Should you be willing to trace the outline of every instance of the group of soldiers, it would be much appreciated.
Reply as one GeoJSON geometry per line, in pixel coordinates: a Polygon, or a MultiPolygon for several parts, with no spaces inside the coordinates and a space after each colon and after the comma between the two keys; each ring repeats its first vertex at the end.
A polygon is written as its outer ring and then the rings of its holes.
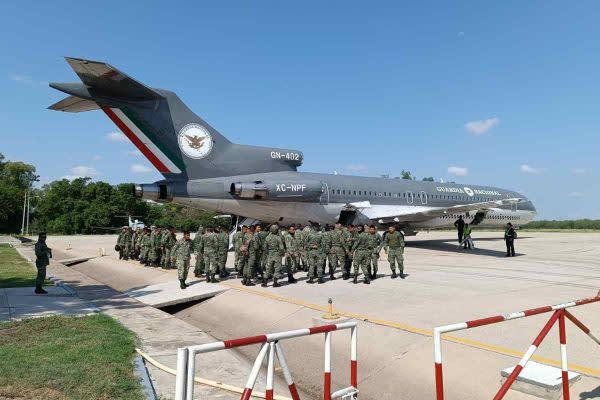
{"type": "MultiPolygon", "coordinates": [[[[377,278],[378,262],[381,250],[386,251],[392,274],[390,278],[404,278],[404,235],[392,225],[382,236],[378,233],[375,226],[352,225],[344,226],[338,223],[333,226],[328,225],[324,227],[295,225],[284,227],[274,224],[263,230],[262,225],[242,226],[233,234],[232,241],[235,272],[245,286],[252,286],[257,283],[266,288],[273,279],[273,287],[280,287],[285,272],[289,284],[297,283],[294,273],[304,271],[308,273],[307,283],[323,283],[327,270],[330,280],[335,280],[337,271],[342,271],[342,279],[353,279],[353,283],[357,283],[360,269],[365,285],[377,278]]],[[[116,247],[122,259],[134,259],[147,266],[177,269],[181,288],[185,289],[192,254],[195,254],[194,277],[206,277],[206,282],[219,282],[217,275],[222,279],[230,275],[225,266],[230,243],[227,231],[221,228],[200,228],[192,241],[189,231],[183,231],[183,237],[177,241],[174,228],[148,228],[133,230],[125,226],[119,235],[116,247]]]]}

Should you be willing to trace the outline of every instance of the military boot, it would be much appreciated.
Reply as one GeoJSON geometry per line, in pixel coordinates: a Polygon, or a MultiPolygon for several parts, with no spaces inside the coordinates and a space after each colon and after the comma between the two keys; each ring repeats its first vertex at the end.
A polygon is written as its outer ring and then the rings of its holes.
{"type": "Polygon", "coordinates": [[[182,289],[186,289],[187,287],[186,282],[185,284],[185,280],[181,279],[179,280],[180,282],[180,288],[182,289]]]}
{"type": "Polygon", "coordinates": [[[250,278],[247,278],[246,281],[246,286],[255,286],[255,285],[250,278]]]}
{"type": "Polygon", "coordinates": [[[358,273],[354,273],[353,282],[355,284],[359,283],[358,282],[358,273]]]}
{"type": "Polygon", "coordinates": [[[348,273],[346,272],[344,272],[342,276],[343,281],[344,280],[348,280],[350,277],[348,273]]]}
{"type": "Polygon", "coordinates": [[[370,284],[370,280],[368,276],[365,276],[364,279],[363,283],[366,284],[370,284]]]}
{"type": "Polygon", "coordinates": [[[319,277],[317,281],[318,284],[323,284],[324,282],[324,281],[323,277],[319,277]]]}
{"type": "Polygon", "coordinates": [[[288,283],[293,284],[297,282],[297,281],[290,272],[289,274],[288,272],[288,283]]]}
{"type": "Polygon", "coordinates": [[[399,276],[400,276],[401,279],[405,279],[406,277],[406,276],[402,271],[399,276]]]}
{"type": "Polygon", "coordinates": [[[396,270],[392,271],[391,279],[396,279],[397,277],[396,271],[394,271],[396,270]]]}
{"type": "Polygon", "coordinates": [[[207,274],[206,277],[206,281],[207,283],[211,283],[211,278],[210,274],[207,274]]]}
{"type": "Polygon", "coordinates": [[[281,285],[282,284],[278,283],[278,279],[276,278],[274,278],[273,288],[274,287],[280,287],[281,285]]]}
{"type": "Polygon", "coordinates": [[[261,287],[267,287],[267,284],[269,279],[265,277],[266,278],[263,278],[262,282],[261,287]]]}
{"type": "Polygon", "coordinates": [[[218,283],[219,281],[215,276],[215,274],[211,274],[210,278],[212,283],[218,283]]]}
{"type": "Polygon", "coordinates": [[[309,284],[314,284],[314,278],[312,277],[310,277],[307,282],[309,284]]]}

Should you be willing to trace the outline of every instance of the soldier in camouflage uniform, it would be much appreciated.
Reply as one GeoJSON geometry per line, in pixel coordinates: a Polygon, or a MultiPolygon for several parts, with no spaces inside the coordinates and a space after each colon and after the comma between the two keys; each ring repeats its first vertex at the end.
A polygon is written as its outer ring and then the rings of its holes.
{"type": "Polygon", "coordinates": [[[287,230],[282,233],[285,249],[285,264],[287,271],[288,283],[296,283],[297,281],[293,275],[298,269],[300,258],[299,251],[300,245],[300,241],[296,234],[296,230],[294,225],[291,225],[287,230]]]}
{"type": "Polygon", "coordinates": [[[336,223],[334,228],[329,234],[330,250],[328,256],[330,279],[333,280],[335,279],[335,273],[339,266],[339,268],[343,269],[345,264],[346,259],[346,255],[348,252],[347,244],[344,238],[342,227],[341,223],[336,223]]]}
{"type": "Polygon", "coordinates": [[[305,240],[308,235],[310,229],[308,226],[304,227],[300,225],[296,232],[299,236],[299,247],[300,259],[302,266],[303,271],[308,272],[309,268],[308,257],[307,249],[305,244],[305,240]]]}
{"type": "Polygon", "coordinates": [[[260,274],[260,280],[264,279],[264,258],[263,254],[264,238],[266,237],[265,233],[260,225],[255,225],[254,227],[253,242],[254,240],[253,246],[255,250],[254,264],[253,269],[254,267],[253,276],[257,278],[260,274]]]}
{"type": "Polygon", "coordinates": [[[320,268],[322,259],[322,237],[320,233],[306,226],[305,231],[307,230],[307,234],[304,238],[304,243],[307,250],[307,255],[309,267],[309,271],[308,275],[309,279],[306,283],[313,284],[315,276],[318,278],[318,283],[323,283],[322,269],[320,268]]]}
{"type": "Polygon", "coordinates": [[[347,256],[344,264],[343,279],[346,280],[350,278],[352,264],[353,262],[353,255],[351,249],[357,234],[352,223],[347,228],[343,229],[342,237],[345,243],[348,250],[347,256]]]}
{"type": "Polygon", "coordinates": [[[391,278],[394,279],[397,277],[395,267],[397,262],[399,275],[401,279],[405,279],[404,271],[403,256],[405,244],[404,237],[402,233],[396,230],[396,226],[389,226],[388,231],[383,240],[384,249],[387,253],[392,274],[391,278]]]}
{"type": "Polygon", "coordinates": [[[150,249],[149,254],[151,265],[154,267],[158,267],[160,262],[161,255],[161,251],[160,240],[162,236],[161,227],[157,227],[150,233],[150,249]]]}
{"type": "Polygon", "coordinates": [[[37,270],[35,294],[47,294],[48,292],[43,289],[43,285],[46,278],[46,268],[49,264],[49,260],[52,256],[52,252],[50,248],[46,245],[46,240],[47,236],[45,232],[40,232],[36,243],[34,247],[35,253],[36,258],[35,263],[37,270]]]}
{"type": "Polygon", "coordinates": [[[243,272],[240,268],[239,264],[241,256],[240,249],[242,239],[243,235],[242,228],[238,226],[236,230],[232,237],[232,241],[234,252],[234,268],[237,274],[238,278],[242,276],[243,272]]]}
{"type": "Polygon", "coordinates": [[[175,260],[175,264],[178,272],[178,277],[180,284],[180,289],[186,289],[187,287],[185,282],[187,278],[190,264],[191,253],[193,249],[193,243],[190,237],[190,232],[186,230],[183,233],[183,238],[177,241],[171,250],[171,254],[173,259],[175,260]]]}
{"type": "Polygon", "coordinates": [[[218,272],[218,256],[219,246],[218,239],[217,235],[212,228],[207,228],[206,232],[203,236],[203,240],[204,252],[203,252],[205,268],[206,282],[210,283],[211,282],[216,283],[220,281],[214,275],[218,272]]]}
{"type": "Polygon", "coordinates": [[[194,271],[194,276],[198,278],[202,276],[204,272],[203,239],[204,228],[200,225],[193,241],[193,251],[196,257],[194,271]]]}
{"type": "Polygon", "coordinates": [[[377,278],[378,266],[378,262],[380,253],[382,246],[382,239],[380,235],[379,235],[375,226],[371,225],[369,228],[369,247],[371,248],[370,265],[369,264],[370,279],[373,280],[377,278]]]}
{"type": "Polygon", "coordinates": [[[169,227],[163,234],[161,240],[161,245],[163,249],[163,256],[162,265],[161,265],[163,269],[171,269],[174,267],[173,265],[172,248],[175,244],[177,240],[175,232],[175,228],[169,227]]]}
{"type": "Polygon", "coordinates": [[[218,243],[218,249],[217,256],[219,275],[222,278],[226,278],[229,274],[226,269],[226,264],[229,247],[229,236],[226,230],[220,227],[216,228],[218,243]]]}
{"type": "Polygon", "coordinates": [[[123,238],[125,234],[125,227],[123,227],[119,233],[117,239],[116,245],[115,246],[115,250],[117,250],[119,254],[119,259],[123,259],[124,253],[124,247],[123,238]]]}
{"type": "Polygon", "coordinates": [[[132,250],[131,241],[132,243],[132,229],[130,228],[126,228],[124,234],[122,238],[123,248],[123,259],[128,261],[131,256],[132,250]]]}
{"type": "Polygon", "coordinates": [[[141,233],[139,243],[140,253],[139,260],[140,258],[140,263],[146,266],[150,266],[150,252],[151,246],[150,231],[146,226],[141,233]]]}
{"type": "Polygon", "coordinates": [[[242,236],[240,242],[240,257],[238,267],[242,274],[242,285],[249,286],[253,286],[252,280],[253,266],[255,255],[255,250],[253,246],[254,241],[253,238],[253,227],[242,226],[242,236]]]}
{"type": "Polygon", "coordinates": [[[363,225],[356,226],[357,233],[352,245],[351,250],[353,254],[354,272],[353,279],[353,283],[357,284],[359,266],[362,270],[365,284],[370,284],[370,280],[368,268],[372,251],[370,244],[370,234],[364,231],[363,225]]]}
{"type": "Polygon", "coordinates": [[[273,287],[277,287],[281,286],[278,282],[282,277],[281,273],[282,263],[282,258],[285,253],[285,249],[283,241],[279,233],[279,227],[276,223],[269,227],[269,232],[264,241],[265,259],[265,275],[261,286],[266,287],[271,277],[274,279],[273,287]]]}

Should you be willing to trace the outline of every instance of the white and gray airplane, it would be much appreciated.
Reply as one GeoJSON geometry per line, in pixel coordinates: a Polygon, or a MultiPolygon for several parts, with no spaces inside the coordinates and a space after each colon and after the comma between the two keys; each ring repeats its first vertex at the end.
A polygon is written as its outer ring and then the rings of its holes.
{"type": "Polygon", "coordinates": [[[485,186],[300,172],[297,168],[303,164],[303,153],[295,150],[242,145],[231,142],[194,113],[171,91],[148,87],[106,63],[73,58],[66,59],[83,83],[51,83],[50,87],[68,93],[68,97],[49,107],[54,110],[76,112],[100,109],[112,120],[164,177],[160,182],[136,185],[135,194],[141,198],[161,202],[173,202],[186,206],[241,216],[265,222],[332,224],[336,222],[360,224],[375,224],[382,229],[391,224],[399,226],[409,235],[422,230],[451,227],[459,215],[469,224],[487,227],[498,227],[510,222],[518,226],[531,221],[536,213],[535,205],[523,195],[511,190],[485,186]]]}

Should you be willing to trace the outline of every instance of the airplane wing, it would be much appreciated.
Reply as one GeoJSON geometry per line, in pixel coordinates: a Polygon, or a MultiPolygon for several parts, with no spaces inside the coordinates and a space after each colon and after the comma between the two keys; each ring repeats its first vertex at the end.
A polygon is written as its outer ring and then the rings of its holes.
{"type": "Polygon", "coordinates": [[[381,222],[419,222],[449,214],[453,214],[474,211],[483,211],[502,206],[516,204],[525,200],[520,198],[510,198],[498,200],[457,205],[449,207],[440,207],[418,206],[409,205],[405,206],[387,205],[371,205],[369,201],[348,204],[348,208],[355,209],[363,215],[371,220],[381,222]]]}

